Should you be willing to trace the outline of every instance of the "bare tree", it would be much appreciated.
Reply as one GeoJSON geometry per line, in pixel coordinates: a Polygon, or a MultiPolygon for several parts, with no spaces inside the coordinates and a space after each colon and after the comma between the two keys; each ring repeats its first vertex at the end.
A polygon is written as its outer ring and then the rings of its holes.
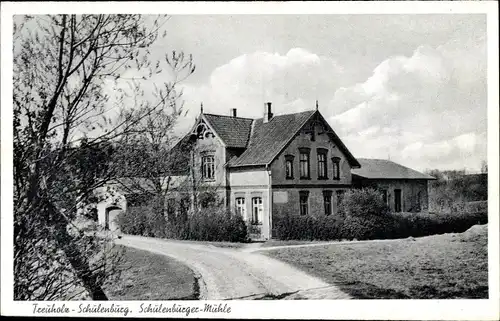
{"type": "Polygon", "coordinates": [[[144,130],[139,124],[156,112],[169,106],[176,95],[176,80],[162,69],[165,64],[172,70],[184,69],[191,73],[195,70],[191,58],[174,52],[163,61],[152,59],[149,49],[158,39],[166,21],[167,17],[143,17],[139,15],[54,15],[16,17],[14,29],[14,218],[14,298],[20,300],[60,299],[70,285],[81,284],[93,300],[107,300],[102,285],[111,274],[106,250],[110,243],[91,233],[86,233],[73,224],[79,205],[91,201],[93,191],[115,177],[117,172],[115,166],[102,166],[97,172],[87,165],[92,148],[115,142],[125,135],[144,130]],[[165,82],[156,85],[150,98],[144,82],[159,73],[165,74],[165,82]],[[108,90],[114,84],[116,91],[108,90]],[[129,77],[131,71],[138,76],[129,77]]]}

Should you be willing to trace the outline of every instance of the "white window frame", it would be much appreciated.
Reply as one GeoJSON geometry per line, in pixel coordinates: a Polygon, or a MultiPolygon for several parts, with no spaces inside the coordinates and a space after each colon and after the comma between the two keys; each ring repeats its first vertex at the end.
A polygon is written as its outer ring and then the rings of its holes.
{"type": "Polygon", "coordinates": [[[251,224],[254,225],[261,225],[264,212],[263,207],[263,200],[261,196],[256,196],[252,197],[252,211],[251,224]],[[255,219],[255,214],[257,214],[257,219],[255,219]]]}
{"type": "Polygon", "coordinates": [[[333,179],[336,180],[340,180],[340,174],[341,176],[340,169],[340,158],[336,157],[333,157],[332,159],[333,175],[333,179]]]}
{"type": "Polygon", "coordinates": [[[246,202],[245,197],[242,197],[240,196],[235,198],[235,203],[236,213],[239,215],[246,221],[247,217],[246,212],[246,202]]]}
{"type": "Polygon", "coordinates": [[[300,179],[310,179],[311,175],[310,170],[310,151],[308,150],[301,150],[299,154],[299,175],[300,179]]]}
{"type": "Polygon", "coordinates": [[[215,177],[215,159],[214,155],[203,155],[202,158],[202,179],[207,180],[213,180],[215,177]]]}

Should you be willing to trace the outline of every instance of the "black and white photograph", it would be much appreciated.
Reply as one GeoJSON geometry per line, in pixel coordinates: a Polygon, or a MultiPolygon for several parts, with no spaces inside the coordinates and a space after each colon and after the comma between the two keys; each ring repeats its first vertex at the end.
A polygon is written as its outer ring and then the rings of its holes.
{"type": "Polygon", "coordinates": [[[410,2],[387,2],[383,5],[351,2],[336,5],[324,2],[306,3],[192,3],[63,3],[44,6],[41,2],[2,4],[1,178],[2,182],[2,315],[110,317],[392,319],[441,319],[494,320],[499,318],[498,236],[499,232],[498,181],[498,3],[486,1],[410,2]]]}

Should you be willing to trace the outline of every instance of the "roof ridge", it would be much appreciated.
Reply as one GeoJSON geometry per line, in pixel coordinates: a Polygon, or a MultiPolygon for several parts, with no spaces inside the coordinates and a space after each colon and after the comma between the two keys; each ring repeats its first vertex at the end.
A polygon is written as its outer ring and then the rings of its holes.
{"type": "MultiPolygon", "coordinates": [[[[301,114],[305,113],[310,112],[314,113],[316,110],[310,109],[312,110],[307,110],[291,113],[277,114],[273,114],[273,116],[270,121],[276,117],[289,116],[294,115],[301,114]]],[[[260,117],[254,120],[259,120],[264,118],[265,117],[260,117]]]]}
{"type": "Polygon", "coordinates": [[[254,132],[254,131],[256,120],[252,120],[251,126],[250,128],[249,135],[247,139],[247,142],[245,148],[249,148],[248,147],[250,143],[250,141],[254,132]]]}
{"type": "Polygon", "coordinates": [[[237,119],[241,119],[254,120],[253,118],[233,116],[225,115],[221,115],[209,113],[204,113],[204,115],[215,116],[219,117],[223,117],[235,119],[235,118],[237,119]]]}
{"type": "MultiPolygon", "coordinates": [[[[242,117],[236,116],[236,117],[228,115],[222,115],[210,113],[202,113],[205,115],[215,116],[219,117],[234,118],[244,119],[253,120],[259,120],[264,118],[262,117],[256,118],[242,117]]],[[[300,114],[310,112],[315,112],[314,108],[310,110],[306,110],[292,113],[279,114],[275,115],[271,118],[271,120],[276,117],[286,116],[300,114]]]]}

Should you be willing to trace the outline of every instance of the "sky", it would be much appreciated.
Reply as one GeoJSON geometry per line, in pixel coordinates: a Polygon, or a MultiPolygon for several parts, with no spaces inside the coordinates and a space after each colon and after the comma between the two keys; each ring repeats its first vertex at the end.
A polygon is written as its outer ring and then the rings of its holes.
{"type": "Polygon", "coordinates": [[[263,117],[264,102],[271,101],[276,115],[314,109],[316,99],[322,114],[355,157],[388,159],[421,171],[433,168],[479,170],[487,149],[486,15],[429,15],[379,15],[173,15],[166,24],[167,36],[152,48],[153,55],[161,56],[174,49],[192,55],[196,66],[196,72],[182,84],[187,115],[177,124],[178,135],[186,133],[199,113],[202,101],[206,113],[229,115],[230,108],[237,108],[238,116],[256,118],[263,117]]]}

